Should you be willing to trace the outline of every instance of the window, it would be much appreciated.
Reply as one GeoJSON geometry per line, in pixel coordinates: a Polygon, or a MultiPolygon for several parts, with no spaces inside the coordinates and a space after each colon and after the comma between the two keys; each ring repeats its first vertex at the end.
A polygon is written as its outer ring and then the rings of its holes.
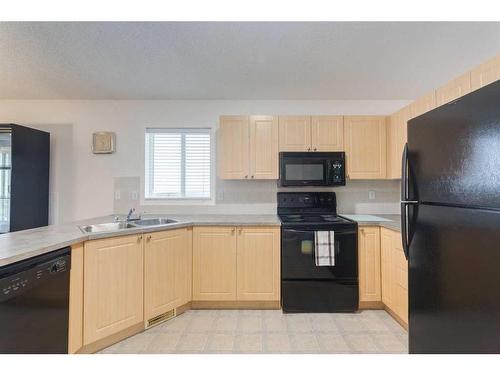
{"type": "Polygon", "coordinates": [[[211,136],[210,129],[146,129],[145,199],[211,199],[211,136]]]}

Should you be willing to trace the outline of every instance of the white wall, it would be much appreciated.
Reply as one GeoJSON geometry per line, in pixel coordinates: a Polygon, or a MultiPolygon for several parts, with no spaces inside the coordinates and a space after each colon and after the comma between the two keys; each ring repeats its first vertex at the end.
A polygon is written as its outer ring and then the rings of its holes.
{"type": "MultiPolygon", "coordinates": [[[[27,101],[5,100],[0,102],[0,123],[13,123],[45,129],[52,132],[53,140],[53,148],[51,190],[51,213],[53,222],[75,220],[113,213],[114,205],[114,185],[116,177],[134,177],[142,175],[144,160],[144,128],[149,127],[194,127],[199,126],[216,128],[219,115],[253,114],[296,115],[308,114],[312,115],[331,114],[349,115],[354,114],[389,114],[407,104],[409,101],[309,101],[305,100],[228,101],[76,101],[43,100],[27,101]],[[117,152],[111,155],[94,155],[91,151],[91,136],[94,131],[113,131],[117,133],[117,152]]],[[[221,212],[221,201],[214,207],[204,209],[221,212]]],[[[398,187],[392,182],[385,182],[385,187],[393,190],[398,187]]],[[[275,187],[271,181],[262,184],[264,190],[275,187]]],[[[174,207],[161,207],[166,212],[171,212],[174,207]]],[[[224,188],[227,192],[233,184],[229,182],[224,188]]],[[[246,209],[239,204],[239,208],[246,209]]]]}

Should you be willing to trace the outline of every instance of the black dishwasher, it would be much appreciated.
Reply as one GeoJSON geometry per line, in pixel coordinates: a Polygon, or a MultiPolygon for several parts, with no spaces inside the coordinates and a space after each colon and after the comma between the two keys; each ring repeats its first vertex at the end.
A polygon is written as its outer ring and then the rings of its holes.
{"type": "Polygon", "coordinates": [[[24,353],[28,354],[49,353],[68,353],[69,278],[71,265],[70,260],[70,247],[61,249],[0,268],[0,353],[24,353]]]}

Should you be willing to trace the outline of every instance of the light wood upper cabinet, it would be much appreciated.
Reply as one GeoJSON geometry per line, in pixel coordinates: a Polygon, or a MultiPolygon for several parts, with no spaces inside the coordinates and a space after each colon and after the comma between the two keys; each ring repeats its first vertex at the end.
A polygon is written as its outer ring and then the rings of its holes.
{"type": "Polygon", "coordinates": [[[83,340],[86,345],[143,322],[143,262],[144,256],[142,235],[133,235],[85,242],[84,251],[84,321],[83,340]]]}
{"type": "Polygon", "coordinates": [[[487,61],[471,71],[471,89],[475,90],[494,82],[500,79],[500,55],[498,55],[492,59],[487,61]]]}
{"type": "Polygon", "coordinates": [[[237,238],[237,300],[260,301],[280,301],[280,227],[239,227],[237,238]]]}
{"type": "Polygon", "coordinates": [[[311,151],[311,117],[307,116],[279,116],[279,151],[311,151]]]}
{"type": "Polygon", "coordinates": [[[191,261],[192,257],[191,255],[190,238],[192,230],[185,228],[146,234],[145,251],[144,300],[145,320],[150,319],[187,303],[190,301],[190,293],[191,261]]]}
{"type": "Polygon", "coordinates": [[[224,227],[195,227],[193,230],[193,301],[221,301],[228,300],[233,301],[237,299],[236,286],[236,227],[224,227]]]}
{"type": "Polygon", "coordinates": [[[249,158],[250,162],[249,171],[249,175],[251,179],[278,179],[278,136],[279,132],[278,125],[278,118],[273,116],[250,116],[250,154],[249,158]]]}
{"type": "Polygon", "coordinates": [[[278,179],[278,121],[277,117],[269,116],[221,116],[218,137],[218,176],[223,179],[278,179]]]}
{"type": "Polygon", "coordinates": [[[359,286],[359,298],[360,302],[379,302],[382,300],[381,295],[381,270],[380,247],[380,227],[363,227],[359,229],[358,238],[359,286]]]}
{"type": "Polygon", "coordinates": [[[350,179],[382,179],[386,178],[387,162],[387,152],[386,145],[387,141],[386,128],[386,116],[346,116],[344,119],[344,143],[346,155],[347,174],[350,179]]]}
{"type": "Polygon", "coordinates": [[[454,100],[471,92],[471,75],[468,71],[468,73],[462,75],[451,81],[445,85],[441,87],[436,90],[436,103],[438,107],[454,100]]]}
{"type": "Polygon", "coordinates": [[[218,170],[218,176],[223,179],[243,179],[249,175],[249,118],[246,116],[221,116],[218,133],[218,156],[217,160],[218,170]]]}
{"type": "Polygon", "coordinates": [[[313,116],[311,119],[311,150],[323,152],[340,151],[344,150],[343,120],[343,116],[313,116]]]}
{"type": "Polygon", "coordinates": [[[419,116],[436,108],[436,93],[433,89],[433,91],[417,99],[409,105],[409,119],[414,118],[419,116]]]}
{"type": "Polygon", "coordinates": [[[387,151],[387,178],[392,179],[400,179],[401,175],[402,155],[405,143],[407,142],[407,123],[410,118],[410,107],[406,106],[391,116],[388,122],[387,151]]]}
{"type": "Polygon", "coordinates": [[[390,230],[385,228],[381,228],[381,244],[382,298],[383,303],[404,323],[408,324],[408,263],[403,253],[401,242],[401,233],[396,231],[390,230]]]}

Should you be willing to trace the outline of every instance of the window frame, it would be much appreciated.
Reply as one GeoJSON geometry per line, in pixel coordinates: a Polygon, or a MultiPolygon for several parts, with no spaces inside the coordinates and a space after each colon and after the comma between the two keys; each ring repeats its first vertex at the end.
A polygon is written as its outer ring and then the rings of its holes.
{"type": "MultiPolygon", "coordinates": [[[[143,133],[144,141],[143,181],[141,184],[141,205],[215,205],[215,155],[215,142],[213,128],[207,126],[199,127],[146,127],[143,133]],[[210,181],[210,193],[209,197],[176,197],[148,196],[150,192],[151,181],[153,177],[153,173],[148,173],[148,169],[146,163],[151,162],[150,157],[152,154],[152,145],[148,144],[148,133],[179,133],[183,134],[194,133],[205,133],[209,134],[210,142],[210,173],[209,177],[210,181]]],[[[185,185],[185,150],[183,147],[181,156],[181,184],[185,185]]]]}

